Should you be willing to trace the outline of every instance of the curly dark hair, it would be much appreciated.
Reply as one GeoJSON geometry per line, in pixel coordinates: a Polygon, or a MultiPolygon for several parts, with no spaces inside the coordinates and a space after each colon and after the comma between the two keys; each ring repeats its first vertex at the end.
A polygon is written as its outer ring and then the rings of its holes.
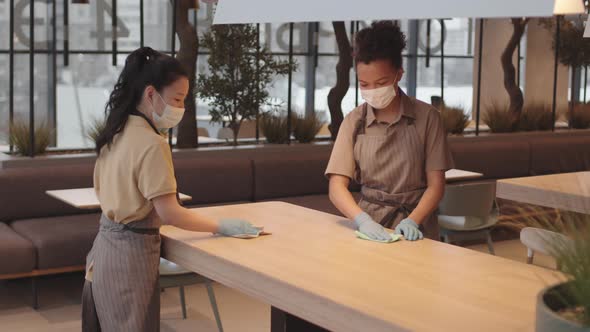
{"type": "Polygon", "coordinates": [[[357,33],[355,38],[354,53],[355,63],[362,62],[366,64],[376,60],[389,60],[394,67],[398,68],[402,68],[402,52],[406,47],[406,37],[397,24],[392,21],[378,21],[372,23],[370,27],[361,30],[357,33]]]}

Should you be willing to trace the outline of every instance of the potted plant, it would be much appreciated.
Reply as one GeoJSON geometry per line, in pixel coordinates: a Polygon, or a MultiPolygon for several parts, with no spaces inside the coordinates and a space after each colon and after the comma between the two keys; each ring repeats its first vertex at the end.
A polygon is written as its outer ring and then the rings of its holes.
{"type": "Polygon", "coordinates": [[[440,106],[441,112],[441,116],[445,130],[446,130],[447,134],[458,135],[462,134],[469,124],[469,117],[462,108],[458,107],[453,107],[442,104],[440,106]]]}
{"type": "Polygon", "coordinates": [[[296,140],[301,143],[309,143],[313,141],[318,133],[321,129],[324,123],[318,116],[319,115],[315,114],[309,115],[298,115],[294,122],[293,134],[296,140]]]}
{"type": "Polygon", "coordinates": [[[504,106],[497,104],[493,104],[487,108],[485,113],[482,117],[483,122],[487,125],[492,133],[507,133],[516,131],[518,123],[518,119],[519,113],[511,112],[508,106],[504,106]]]}
{"type": "Polygon", "coordinates": [[[24,156],[37,155],[44,154],[51,142],[52,130],[46,123],[42,123],[37,126],[34,131],[34,148],[31,144],[30,128],[28,124],[22,121],[15,121],[10,128],[9,133],[9,143],[14,146],[16,154],[24,156]]]}
{"type": "Polygon", "coordinates": [[[297,67],[286,61],[278,60],[265,48],[259,45],[257,28],[252,25],[216,25],[202,37],[201,44],[209,50],[208,67],[209,73],[200,74],[197,86],[197,94],[209,101],[212,122],[227,123],[234,135],[234,145],[237,145],[237,138],[242,122],[256,118],[260,108],[270,104],[268,89],[276,75],[285,75],[297,67]]]}
{"type": "Polygon", "coordinates": [[[523,111],[520,115],[518,123],[519,130],[524,131],[545,131],[553,129],[553,117],[551,107],[552,106],[540,104],[529,104],[524,107],[523,111]]]}
{"type": "Polygon", "coordinates": [[[97,138],[104,129],[106,125],[106,119],[102,118],[93,118],[91,122],[89,127],[86,130],[86,137],[92,141],[94,143],[96,143],[97,138]]]}
{"type": "Polygon", "coordinates": [[[560,236],[547,236],[543,237],[551,253],[555,258],[561,271],[565,276],[564,282],[547,288],[539,294],[537,304],[537,332],[562,331],[590,331],[590,216],[576,213],[561,213],[558,221],[541,218],[541,222],[536,223],[542,227],[567,235],[567,238],[560,236]]]}
{"type": "Polygon", "coordinates": [[[571,212],[558,212],[557,216],[553,214],[543,213],[537,207],[524,210],[520,209],[521,213],[531,216],[517,221],[502,223],[508,228],[521,229],[525,227],[533,227],[544,230],[538,233],[538,243],[542,244],[555,259],[558,268],[562,273],[562,282],[548,287],[540,292],[537,298],[536,317],[536,332],[590,332],[590,215],[571,212]]]}
{"type": "Polygon", "coordinates": [[[261,120],[260,124],[261,130],[266,139],[267,142],[271,144],[286,144],[289,140],[288,124],[286,112],[276,110],[265,113],[261,116],[261,120]]]}

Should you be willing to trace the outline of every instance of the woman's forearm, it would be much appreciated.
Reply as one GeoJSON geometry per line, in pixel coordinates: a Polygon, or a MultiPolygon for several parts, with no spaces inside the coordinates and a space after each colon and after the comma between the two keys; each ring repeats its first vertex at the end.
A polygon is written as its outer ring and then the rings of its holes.
{"type": "Polygon", "coordinates": [[[167,219],[167,223],[176,227],[186,230],[196,232],[209,232],[214,233],[218,232],[218,221],[205,217],[193,211],[179,206],[175,211],[170,214],[167,219]]]}
{"type": "Polygon", "coordinates": [[[409,216],[409,218],[420,224],[437,209],[440,202],[444,194],[445,183],[444,172],[440,171],[433,171],[428,173],[428,186],[417,206],[409,216]]]}
{"type": "Polygon", "coordinates": [[[217,221],[201,215],[193,211],[180,206],[174,194],[168,194],[156,198],[152,201],[155,207],[155,211],[162,220],[163,223],[175,226],[189,231],[200,232],[209,232],[216,233],[220,229],[217,221]]]}
{"type": "Polygon", "coordinates": [[[409,218],[420,224],[437,209],[439,203],[442,196],[442,190],[435,188],[427,188],[423,196],[414,210],[409,216],[409,218]]]}
{"type": "Polygon", "coordinates": [[[331,201],[338,210],[345,216],[350,219],[354,219],[354,218],[363,211],[358,205],[348,188],[347,184],[337,181],[330,180],[329,195],[331,201]]]}

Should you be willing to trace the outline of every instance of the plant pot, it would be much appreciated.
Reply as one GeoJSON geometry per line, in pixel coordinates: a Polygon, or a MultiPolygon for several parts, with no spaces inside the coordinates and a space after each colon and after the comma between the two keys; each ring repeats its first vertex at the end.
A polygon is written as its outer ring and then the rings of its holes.
{"type": "Polygon", "coordinates": [[[590,332],[590,327],[585,327],[576,322],[570,321],[565,319],[556,312],[567,307],[565,306],[563,299],[570,303],[572,302],[572,297],[567,288],[567,282],[549,287],[540,292],[537,298],[536,317],[536,332],[590,332]]]}

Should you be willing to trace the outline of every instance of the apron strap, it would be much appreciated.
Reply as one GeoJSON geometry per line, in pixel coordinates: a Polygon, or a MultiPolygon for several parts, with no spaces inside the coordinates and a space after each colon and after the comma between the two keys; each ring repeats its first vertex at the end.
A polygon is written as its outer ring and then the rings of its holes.
{"type": "Polygon", "coordinates": [[[130,226],[126,224],[122,224],[125,231],[130,231],[137,234],[146,235],[159,235],[159,233],[160,233],[158,228],[138,228],[130,227],[130,226]]]}
{"type": "Polygon", "coordinates": [[[359,135],[365,134],[366,121],[366,117],[368,112],[367,106],[367,102],[362,105],[362,111],[360,119],[356,122],[354,130],[352,135],[353,147],[356,145],[357,137],[359,135]]]}
{"type": "MultiPolygon", "coordinates": [[[[353,155],[354,153],[354,149],[356,145],[358,135],[365,134],[366,120],[367,113],[368,111],[367,107],[367,103],[364,103],[362,107],[362,111],[360,119],[356,122],[354,130],[352,135],[353,147],[353,155]]],[[[356,159],[357,158],[353,158],[355,162],[355,167],[354,176],[356,181],[360,183],[360,168],[356,159]]]]}

